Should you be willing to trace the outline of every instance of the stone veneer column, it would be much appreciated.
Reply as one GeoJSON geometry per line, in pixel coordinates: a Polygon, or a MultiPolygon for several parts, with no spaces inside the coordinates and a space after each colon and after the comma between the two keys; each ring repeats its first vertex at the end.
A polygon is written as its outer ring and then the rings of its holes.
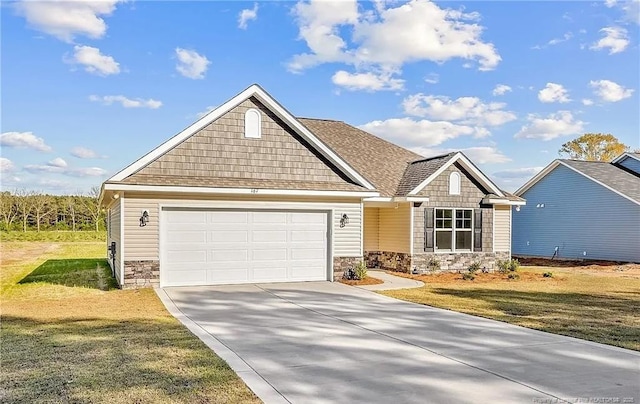
{"type": "Polygon", "coordinates": [[[124,279],[121,286],[124,289],[136,288],[153,287],[159,286],[159,261],[155,260],[140,260],[136,261],[124,261],[124,279]]]}

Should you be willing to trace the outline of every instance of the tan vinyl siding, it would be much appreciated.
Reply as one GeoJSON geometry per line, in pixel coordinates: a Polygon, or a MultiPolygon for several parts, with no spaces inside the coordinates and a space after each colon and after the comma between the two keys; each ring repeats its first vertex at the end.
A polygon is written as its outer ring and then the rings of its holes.
{"type": "Polygon", "coordinates": [[[379,208],[379,247],[380,251],[410,253],[410,234],[411,230],[410,217],[410,203],[400,203],[397,208],[379,208]]]}
{"type": "Polygon", "coordinates": [[[378,208],[364,207],[364,251],[379,251],[379,213],[380,209],[378,208]]]}
{"type": "Polygon", "coordinates": [[[511,239],[511,218],[510,214],[511,210],[511,206],[506,206],[496,205],[494,208],[494,251],[510,251],[511,239]]]}
{"type": "Polygon", "coordinates": [[[213,208],[218,209],[292,209],[333,211],[333,256],[340,257],[362,257],[361,244],[361,224],[362,216],[360,200],[348,199],[343,199],[320,201],[307,198],[295,198],[277,199],[273,197],[251,196],[224,196],[214,199],[196,195],[164,194],[161,198],[147,194],[128,195],[125,199],[125,260],[159,260],[159,236],[161,230],[159,226],[159,211],[161,206],[213,208]],[[150,219],[147,226],[139,227],[139,219],[143,210],[149,210],[150,219]],[[350,221],[344,227],[340,227],[340,218],[346,213],[350,221]]]}
{"type": "MultiPolygon", "coordinates": [[[[108,234],[107,245],[111,245],[111,242],[116,242],[116,255],[114,271],[119,284],[121,284],[121,280],[120,278],[121,274],[120,269],[122,258],[121,227],[121,209],[122,199],[117,199],[109,209],[109,230],[108,234]]],[[[112,265],[112,261],[110,259],[108,264],[112,265]]]]}

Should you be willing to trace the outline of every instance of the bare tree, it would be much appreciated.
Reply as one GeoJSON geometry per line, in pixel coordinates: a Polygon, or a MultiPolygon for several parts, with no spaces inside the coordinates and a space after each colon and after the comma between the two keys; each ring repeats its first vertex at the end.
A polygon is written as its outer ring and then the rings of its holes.
{"type": "Polygon", "coordinates": [[[16,197],[9,192],[0,192],[0,214],[5,225],[5,230],[10,230],[11,225],[15,220],[18,214],[18,207],[16,204],[16,197]]]}
{"type": "Polygon", "coordinates": [[[23,232],[26,232],[27,230],[28,219],[31,213],[33,192],[24,189],[20,189],[15,191],[15,202],[17,207],[18,213],[21,217],[23,232]]]}
{"type": "Polygon", "coordinates": [[[102,212],[99,202],[100,190],[99,186],[92,187],[87,196],[87,198],[82,198],[86,209],[93,220],[95,225],[95,232],[99,231],[99,223],[102,212]]]}
{"type": "Polygon", "coordinates": [[[52,213],[54,209],[53,198],[49,195],[41,193],[34,193],[31,197],[32,201],[32,205],[33,213],[35,214],[37,231],[40,232],[40,227],[42,219],[52,213]]]}
{"type": "Polygon", "coordinates": [[[66,209],[70,216],[72,224],[72,231],[76,232],[76,215],[77,217],[76,202],[77,204],[76,197],[73,195],[69,195],[65,197],[65,205],[66,209]]]}

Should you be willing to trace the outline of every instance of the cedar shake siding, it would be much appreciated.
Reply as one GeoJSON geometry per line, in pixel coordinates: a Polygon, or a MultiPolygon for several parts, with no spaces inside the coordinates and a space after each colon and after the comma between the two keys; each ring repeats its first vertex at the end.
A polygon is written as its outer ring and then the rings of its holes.
{"type": "Polygon", "coordinates": [[[278,118],[254,98],[249,98],[172,149],[123,181],[128,184],[263,188],[288,189],[323,190],[360,191],[365,190],[343,176],[333,165],[320,155],[303,139],[291,130],[278,118]],[[262,134],[261,138],[244,138],[245,111],[255,108],[261,111],[262,118],[261,122],[262,134]]]}

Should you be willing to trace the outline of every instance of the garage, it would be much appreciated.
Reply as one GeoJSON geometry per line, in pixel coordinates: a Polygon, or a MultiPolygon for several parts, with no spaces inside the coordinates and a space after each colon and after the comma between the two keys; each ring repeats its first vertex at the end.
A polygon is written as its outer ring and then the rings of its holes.
{"type": "Polygon", "coordinates": [[[329,212],[317,211],[177,209],[166,208],[162,210],[160,280],[162,286],[178,286],[305,281],[329,280],[328,259],[328,222],[329,212]]]}

